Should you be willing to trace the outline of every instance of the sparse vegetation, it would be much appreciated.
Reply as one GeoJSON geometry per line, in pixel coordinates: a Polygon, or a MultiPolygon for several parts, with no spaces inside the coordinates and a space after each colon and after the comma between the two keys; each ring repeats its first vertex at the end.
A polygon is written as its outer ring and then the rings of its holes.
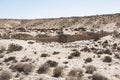
{"type": "Polygon", "coordinates": [[[82,80],[83,75],[83,71],[81,69],[77,68],[78,69],[72,69],[68,74],[68,78],[67,76],[66,80],[73,80],[71,79],[75,80],[73,79],[78,80],[82,80]]]}
{"type": "Polygon", "coordinates": [[[17,62],[17,61],[15,57],[7,57],[9,58],[5,58],[4,61],[5,62],[14,61],[12,62],[17,62]]]}
{"type": "Polygon", "coordinates": [[[53,71],[53,77],[62,77],[63,73],[63,67],[56,67],[53,71]]]}
{"type": "Polygon", "coordinates": [[[103,58],[103,62],[108,62],[108,63],[112,62],[112,58],[110,56],[106,56],[103,58]]]}
{"type": "Polygon", "coordinates": [[[0,54],[0,58],[3,58],[4,56],[4,54],[0,54]]]}
{"type": "Polygon", "coordinates": [[[56,18],[44,19],[37,19],[31,20],[23,19],[25,20],[18,19],[20,20],[14,19],[15,20],[9,19],[1,19],[0,22],[0,76],[0,80],[10,80],[14,79],[27,80],[52,80],[56,79],[61,80],[61,79],[68,80],[108,80],[108,76],[115,79],[120,79],[120,76],[115,72],[120,70],[119,66],[120,66],[119,62],[120,58],[120,40],[119,42],[120,34],[120,27],[118,23],[120,23],[120,14],[117,14],[113,15],[88,16],[84,17],[71,17],[63,18],[63,17],[55,19],[56,18]],[[2,71],[5,69],[8,69],[8,71],[2,71]],[[114,70],[114,72],[110,73],[111,71],[109,70],[114,70]],[[80,68],[82,66],[83,70],[80,68]],[[95,72],[100,72],[99,74],[95,72]],[[10,72],[9,71],[12,71],[12,73],[10,72]]]}
{"type": "Polygon", "coordinates": [[[75,49],[73,50],[71,51],[73,51],[68,57],[68,59],[72,59],[74,57],[79,57],[81,53],[77,50],[75,49]]]}
{"type": "Polygon", "coordinates": [[[94,65],[88,65],[90,66],[86,66],[86,73],[91,74],[93,74],[94,71],[96,71],[96,67],[92,66],[94,65]]]}
{"type": "Polygon", "coordinates": [[[32,64],[28,63],[19,63],[15,65],[13,65],[9,68],[12,69],[14,71],[23,72],[24,74],[28,74],[32,71],[33,67],[32,64]]]}
{"type": "Polygon", "coordinates": [[[46,63],[42,65],[41,65],[37,71],[38,74],[43,74],[48,72],[50,67],[51,66],[47,63],[46,63]]]}
{"type": "Polygon", "coordinates": [[[88,52],[92,51],[86,46],[82,49],[81,50],[81,51],[88,52]]]}
{"type": "Polygon", "coordinates": [[[116,53],[115,55],[114,53],[114,57],[118,59],[120,59],[120,54],[116,53]]]}
{"type": "Polygon", "coordinates": [[[51,66],[49,67],[57,67],[58,66],[58,62],[50,60],[49,60],[45,63],[47,63],[51,66]]]}
{"type": "Polygon", "coordinates": [[[100,74],[97,73],[92,76],[92,80],[108,80],[108,78],[100,74]]]}
{"type": "Polygon", "coordinates": [[[8,71],[7,71],[4,70],[0,72],[0,80],[10,80],[12,77],[12,73],[11,73],[8,71]]]}
{"type": "Polygon", "coordinates": [[[1,46],[0,49],[0,53],[2,53],[6,50],[5,47],[1,46]]]}
{"type": "Polygon", "coordinates": [[[12,44],[14,43],[10,44],[8,47],[8,51],[7,49],[8,53],[10,53],[15,51],[19,51],[22,50],[23,47],[17,44],[12,44]]]}
{"type": "Polygon", "coordinates": [[[85,59],[85,63],[87,63],[92,62],[92,58],[89,57],[85,59]]]}
{"type": "Polygon", "coordinates": [[[55,51],[54,50],[53,55],[56,55],[60,53],[61,52],[57,52],[55,51]]]}
{"type": "Polygon", "coordinates": [[[40,57],[48,57],[49,55],[44,53],[40,55],[42,56],[40,57]]]}

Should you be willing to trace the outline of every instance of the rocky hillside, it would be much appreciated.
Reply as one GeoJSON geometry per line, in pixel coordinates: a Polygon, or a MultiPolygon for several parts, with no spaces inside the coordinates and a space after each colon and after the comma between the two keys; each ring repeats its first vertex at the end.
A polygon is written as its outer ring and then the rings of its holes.
{"type": "Polygon", "coordinates": [[[119,25],[120,27],[120,14],[110,14],[108,15],[97,15],[93,16],[77,17],[70,17],[62,18],[64,17],[59,18],[55,18],[43,19],[0,19],[0,26],[1,28],[6,27],[25,27],[30,28],[28,27],[32,28],[30,27],[35,28],[57,28],[62,26],[69,27],[87,27],[91,26],[92,27],[97,27],[95,28],[103,26],[110,24],[113,26],[115,25],[119,25]]]}

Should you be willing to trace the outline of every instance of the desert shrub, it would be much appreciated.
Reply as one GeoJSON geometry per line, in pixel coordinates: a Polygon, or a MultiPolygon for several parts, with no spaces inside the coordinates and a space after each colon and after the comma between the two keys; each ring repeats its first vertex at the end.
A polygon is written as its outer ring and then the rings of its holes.
{"type": "Polygon", "coordinates": [[[106,56],[103,58],[103,62],[112,62],[112,58],[110,56],[106,56]]]}
{"type": "Polygon", "coordinates": [[[120,36],[119,37],[119,32],[116,30],[114,30],[112,34],[113,38],[119,38],[120,36]]]}
{"type": "Polygon", "coordinates": [[[9,45],[8,48],[8,53],[15,51],[18,51],[22,50],[23,47],[17,44],[13,44],[13,43],[9,45]]]}
{"type": "Polygon", "coordinates": [[[4,56],[4,54],[0,54],[0,58],[3,58],[4,56]]]}
{"type": "Polygon", "coordinates": [[[68,58],[68,59],[72,59],[73,57],[69,55],[68,58]]]}
{"type": "Polygon", "coordinates": [[[87,63],[92,62],[92,58],[89,57],[85,59],[85,63],[87,63]]]}
{"type": "Polygon", "coordinates": [[[40,57],[48,57],[49,55],[44,53],[40,55],[42,56],[40,57]]]}
{"type": "Polygon", "coordinates": [[[65,61],[62,63],[67,64],[68,64],[68,61],[65,61]]]}
{"type": "Polygon", "coordinates": [[[90,52],[90,49],[86,46],[82,49],[81,50],[81,51],[88,52],[90,52]]]}
{"type": "Polygon", "coordinates": [[[57,52],[55,51],[54,50],[53,55],[59,54],[61,52],[57,52]]]}
{"type": "Polygon", "coordinates": [[[99,52],[97,51],[99,50],[94,47],[93,47],[89,49],[91,49],[91,51],[93,51],[95,53],[99,52]]]}
{"type": "Polygon", "coordinates": [[[114,53],[114,57],[118,59],[120,59],[120,54],[116,53],[115,55],[114,53]]]}
{"type": "Polygon", "coordinates": [[[105,40],[102,44],[103,48],[106,48],[109,44],[107,40],[105,40]]]}
{"type": "Polygon", "coordinates": [[[96,54],[99,55],[103,54],[103,50],[100,50],[96,51],[96,54]]]}
{"type": "Polygon", "coordinates": [[[33,67],[31,64],[24,64],[24,66],[23,70],[25,74],[28,74],[32,71],[33,67]]]}
{"type": "Polygon", "coordinates": [[[78,77],[82,77],[83,75],[83,71],[82,70],[78,68],[79,69],[73,69],[69,72],[68,76],[78,77]]]}
{"type": "Polygon", "coordinates": [[[49,67],[57,67],[58,66],[58,62],[50,60],[49,60],[45,63],[47,63],[51,66],[49,67]]]}
{"type": "Polygon", "coordinates": [[[92,66],[94,65],[90,65],[86,67],[86,73],[91,74],[93,74],[94,71],[96,71],[96,67],[92,66]]]}
{"type": "Polygon", "coordinates": [[[10,80],[12,78],[12,74],[8,71],[4,71],[6,70],[2,71],[1,70],[0,76],[0,80],[10,80]]]}
{"type": "Polygon", "coordinates": [[[120,47],[117,47],[117,50],[120,51],[120,47]]]}
{"type": "Polygon", "coordinates": [[[12,62],[17,62],[17,61],[15,57],[7,57],[9,58],[5,58],[4,61],[5,62],[14,61],[12,62]]]}
{"type": "Polygon", "coordinates": [[[73,51],[68,57],[68,59],[72,59],[74,57],[79,57],[81,53],[77,50],[75,49],[73,50],[71,51],[73,51]]]}
{"type": "Polygon", "coordinates": [[[0,48],[0,53],[3,53],[6,49],[2,46],[0,48]]]}
{"type": "Polygon", "coordinates": [[[102,51],[104,52],[102,53],[112,55],[111,51],[108,49],[102,51]]]}
{"type": "Polygon", "coordinates": [[[34,44],[34,42],[30,41],[29,40],[28,44],[34,44]]]}
{"type": "Polygon", "coordinates": [[[23,72],[24,74],[28,74],[32,71],[33,67],[30,63],[18,63],[18,64],[11,66],[10,69],[12,69],[14,71],[23,72]]]}
{"type": "Polygon", "coordinates": [[[63,67],[56,67],[53,71],[53,77],[62,77],[63,71],[63,67]]]}
{"type": "Polygon", "coordinates": [[[79,57],[80,56],[80,52],[77,51],[72,53],[71,52],[71,56],[75,57],[79,57]]]}
{"type": "Polygon", "coordinates": [[[117,48],[117,44],[115,43],[114,42],[112,49],[116,49],[117,48]]]}
{"type": "Polygon", "coordinates": [[[102,50],[104,49],[101,49],[97,51],[96,54],[98,55],[103,54],[107,54],[112,55],[112,52],[108,49],[102,50]]]}
{"type": "Polygon", "coordinates": [[[51,66],[47,63],[46,63],[42,65],[41,65],[37,71],[38,74],[42,74],[47,73],[50,67],[51,66]]]}
{"type": "Polygon", "coordinates": [[[25,56],[25,58],[24,56],[21,60],[21,62],[27,62],[31,59],[29,58],[25,56]]]}
{"type": "Polygon", "coordinates": [[[108,80],[108,78],[100,74],[97,73],[92,76],[92,80],[108,80]]]}
{"type": "Polygon", "coordinates": [[[83,71],[81,69],[77,68],[78,69],[73,69],[68,73],[68,77],[69,77],[72,79],[66,78],[66,80],[73,80],[71,79],[75,80],[73,79],[77,80],[81,80],[83,75],[83,71]]]}

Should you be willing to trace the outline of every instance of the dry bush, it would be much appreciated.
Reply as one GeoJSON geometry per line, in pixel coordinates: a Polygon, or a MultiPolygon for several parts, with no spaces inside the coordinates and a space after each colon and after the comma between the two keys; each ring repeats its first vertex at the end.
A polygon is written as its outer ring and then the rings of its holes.
{"type": "Polygon", "coordinates": [[[81,69],[77,68],[78,69],[72,69],[68,74],[68,78],[67,76],[66,80],[73,80],[71,79],[76,80],[82,80],[83,75],[83,71],[81,69]]]}
{"type": "Polygon", "coordinates": [[[109,45],[108,40],[105,40],[102,44],[103,48],[105,48],[109,45]]]}
{"type": "Polygon", "coordinates": [[[10,53],[14,51],[19,51],[23,49],[23,47],[17,44],[15,44],[11,43],[8,47],[8,51],[7,49],[8,53],[10,53]]]}
{"type": "Polygon", "coordinates": [[[50,60],[49,60],[45,63],[47,63],[51,66],[49,67],[57,67],[58,66],[58,62],[50,60]]]}
{"type": "Polygon", "coordinates": [[[115,55],[114,53],[114,57],[118,59],[120,59],[120,54],[116,53],[115,55]]]}
{"type": "Polygon", "coordinates": [[[68,61],[65,61],[62,63],[67,64],[68,64],[68,61]]]}
{"type": "Polygon", "coordinates": [[[90,49],[90,47],[89,49],[86,45],[82,50],[81,48],[81,51],[88,52],[92,51],[90,49]]]}
{"type": "Polygon", "coordinates": [[[1,71],[0,76],[0,80],[10,80],[12,78],[12,74],[8,71],[1,71]]]}
{"type": "Polygon", "coordinates": [[[93,74],[94,71],[96,71],[96,67],[92,66],[94,65],[90,65],[86,67],[86,73],[91,74],[93,74]]]}
{"type": "Polygon", "coordinates": [[[28,74],[32,71],[33,67],[32,64],[28,63],[19,63],[15,65],[13,65],[9,68],[12,69],[14,71],[23,72],[24,74],[28,74]]]}
{"type": "Polygon", "coordinates": [[[47,63],[46,63],[42,65],[41,65],[37,71],[38,74],[43,74],[48,72],[50,67],[51,66],[47,63]]]}
{"type": "Polygon", "coordinates": [[[112,49],[117,49],[117,45],[118,47],[117,43],[114,43],[112,47],[112,49]]]}
{"type": "Polygon", "coordinates": [[[72,59],[74,57],[79,57],[81,53],[77,50],[75,48],[72,53],[68,56],[68,59],[72,59]]]}
{"type": "Polygon", "coordinates": [[[56,67],[53,71],[53,77],[62,77],[63,73],[63,67],[56,67]]]}
{"type": "Polygon", "coordinates": [[[7,57],[9,58],[5,58],[4,61],[5,62],[14,61],[12,62],[17,62],[16,57],[7,57]]]}
{"type": "Polygon", "coordinates": [[[0,53],[2,53],[6,50],[5,47],[1,46],[0,49],[0,53]]]}
{"type": "Polygon", "coordinates": [[[30,58],[29,58],[25,56],[26,57],[24,57],[19,61],[22,62],[26,62],[30,61],[30,58]]]}
{"type": "Polygon", "coordinates": [[[110,49],[107,49],[103,50],[105,49],[101,49],[97,51],[96,52],[97,55],[103,54],[107,54],[112,55],[112,51],[111,53],[110,49]]]}
{"type": "Polygon", "coordinates": [[[102,51],[104,52],[102,53],[112,55],[112,51],[111,53],[110,49],[107,49],[102,51]]]}
{"type": "Polygon", "coordinates": [[[49,55],[44,53],[40,55],[42,56],[40,57],[48,57],[49,55]]]}
{"type": "Polygon", "coordinates": [[[116,30],[114,30],[112,34],[113,38],[120,38],[119,32],[116,30]]]}
{"type": "Polygon", "coordinates": [[[92,76],[92,80],[108,80],[108,78],[100,74],[97,73],[92,76]]]}
{"type": "Polygon", "coordinates": [[[103,62],[108,62],[108,63],[112,62],[112,58],[110,56],[106,56],[103,58],[103,62]]]}
{"type": "Polygon", "coordinates": [[[85,59],[85,63],[87,63],[92,62],[92,58],[89,57],[85,59]]]}
{"type": "Polygon", "coordinates": [[[3,58],[4,56],[4,54],[0,54],[0,58],[3,58]]]}
{"type": "Polygon", "coordinates": [[[57,52],[55,51],[51,54],[56,55],[60,53],[61,52],[57,52]]]}
{"type": "Polygon", "coordinates": [[[28,44],[34,44],[34,42],[33,41],[29,41],[28,44]]]}

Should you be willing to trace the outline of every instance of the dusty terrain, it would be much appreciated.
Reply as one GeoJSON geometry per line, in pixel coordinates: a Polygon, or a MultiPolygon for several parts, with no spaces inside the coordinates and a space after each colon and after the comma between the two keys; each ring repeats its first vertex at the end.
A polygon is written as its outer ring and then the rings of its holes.
{"type": "Polygon", "coordinates": [[[0,19],[0,80],[120,80],[120,38],[119,34],[120,30],[120,14],[110,14],[108,15],[100,15],[94,16],[76,17],[60,18],[42,19],[27,20],[18,19],[0,19]]]}

